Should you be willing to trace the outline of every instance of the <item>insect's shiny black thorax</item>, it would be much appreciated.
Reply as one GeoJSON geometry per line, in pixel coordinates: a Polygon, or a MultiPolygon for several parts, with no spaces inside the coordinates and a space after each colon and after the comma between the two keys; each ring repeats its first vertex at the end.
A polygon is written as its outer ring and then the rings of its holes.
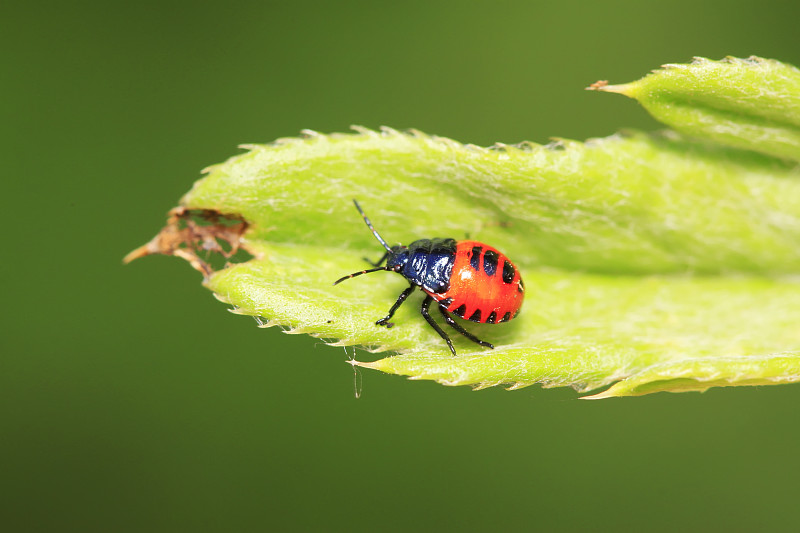
{"type": "Polygon", "coordinates": [[[387,257],[387,268],[399,273],[411,282],[433,293],[442,293],[447,291],[455,257],[456,247],[456,242],[453,238],[421,239],[413,242],[407,246],[395,246],[387,257]]]}

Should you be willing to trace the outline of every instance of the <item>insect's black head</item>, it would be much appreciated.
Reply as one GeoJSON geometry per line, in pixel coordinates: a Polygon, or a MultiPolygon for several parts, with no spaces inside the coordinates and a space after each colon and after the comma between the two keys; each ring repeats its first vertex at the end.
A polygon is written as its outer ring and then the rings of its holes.
{"type": "Polygon", "coordinates": [[[387,255],[386,264],[386,269],[396,272],[401,272],[409,260],[409,251],[406,246],[396,245],[391,248],[387,255]]]}

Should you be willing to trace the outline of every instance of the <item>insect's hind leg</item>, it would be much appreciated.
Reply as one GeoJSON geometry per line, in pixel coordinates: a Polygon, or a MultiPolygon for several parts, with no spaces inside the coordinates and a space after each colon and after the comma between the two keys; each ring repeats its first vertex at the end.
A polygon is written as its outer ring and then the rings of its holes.
{"type": "Polygon", "coordinates": [[[439,306],[440,311],[448,325],[449,325],[464,336],[470,340],[482,346],[488,347],[494,349],[494,346],[490,343],[479,339],[454,320],[445,308],[439,306]]]}
{"type": "Polygon", "coordinates": [[[454,357],[457,355],[450,338],[432,318],[429,313],[429,308],[434,299],[430,296],[426,296],[422,304],[420,311],[422,315],[430,325],[446,342],[454,357]]]}
{"type": "Polygon", "coordinates": [[[380,326],[384,326],[390,328],[394,326],[394,323],[389,321],[400,306],[404,302],[414,289],[415,285],[412,284],[400,294],[397,300],[390,309],[386,317],[376,321],[376,325],[380,326]]]}

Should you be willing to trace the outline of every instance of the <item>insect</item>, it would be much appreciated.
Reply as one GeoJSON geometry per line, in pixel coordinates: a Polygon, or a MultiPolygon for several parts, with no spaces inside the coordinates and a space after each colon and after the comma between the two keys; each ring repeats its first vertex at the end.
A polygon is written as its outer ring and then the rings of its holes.
{"type": "Polygon", "coordinates": [[[491,324],[509,321],[517,315],[524,298],[524,285],[518,270],[506,256],[491,246],[472,240],[457,241],[451,238],[418,239],[407,246],[398,245],[390,247],[376,230],[356,200],[352,201],[369,229],[386,251],[375,264],[368,260],[375,268],[360,271],[340,278],[333,285],[357,276],[384,270],[400,273],[411,285],[402,292],[385,317],[375,322],[377,326],[394,327],[391,317],[417,286],[426,294],[420,309],[421,314],[430,325],[446,342],[455,357],[456,351],[448,334],[434,321],[429,312],[431,303],[435,302],[446,323],[468,339],[482,346],[494,348],[493,344],[479,339],[454,320],[450,313],[474,322],[491,324]]]}

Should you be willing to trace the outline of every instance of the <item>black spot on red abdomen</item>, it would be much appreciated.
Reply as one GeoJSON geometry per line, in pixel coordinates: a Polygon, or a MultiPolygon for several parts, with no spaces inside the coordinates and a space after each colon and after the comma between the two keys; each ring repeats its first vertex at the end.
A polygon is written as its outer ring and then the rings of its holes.
{"type": "Polygon", "coordinates": [[[515,268],[511,262],[505,259],[502,274],[503,281],[508,284],[512,282],[514,278],[516,273],[515,268]]]}
{"type": "Polygon", "coordinates": [[[470,266],[474,271],[479,271],[480,267],[480,259],[483,249],[481,246],[475,246],[471,249],[470,256],[470,266]]]}
{"type": "Polygon", "coordinates": [[[484,255],[483,268],[487,276],[492,277],[496,274],[499,259],[499,255],[496,251],[492,250],[487,250],[484,255]]]}

